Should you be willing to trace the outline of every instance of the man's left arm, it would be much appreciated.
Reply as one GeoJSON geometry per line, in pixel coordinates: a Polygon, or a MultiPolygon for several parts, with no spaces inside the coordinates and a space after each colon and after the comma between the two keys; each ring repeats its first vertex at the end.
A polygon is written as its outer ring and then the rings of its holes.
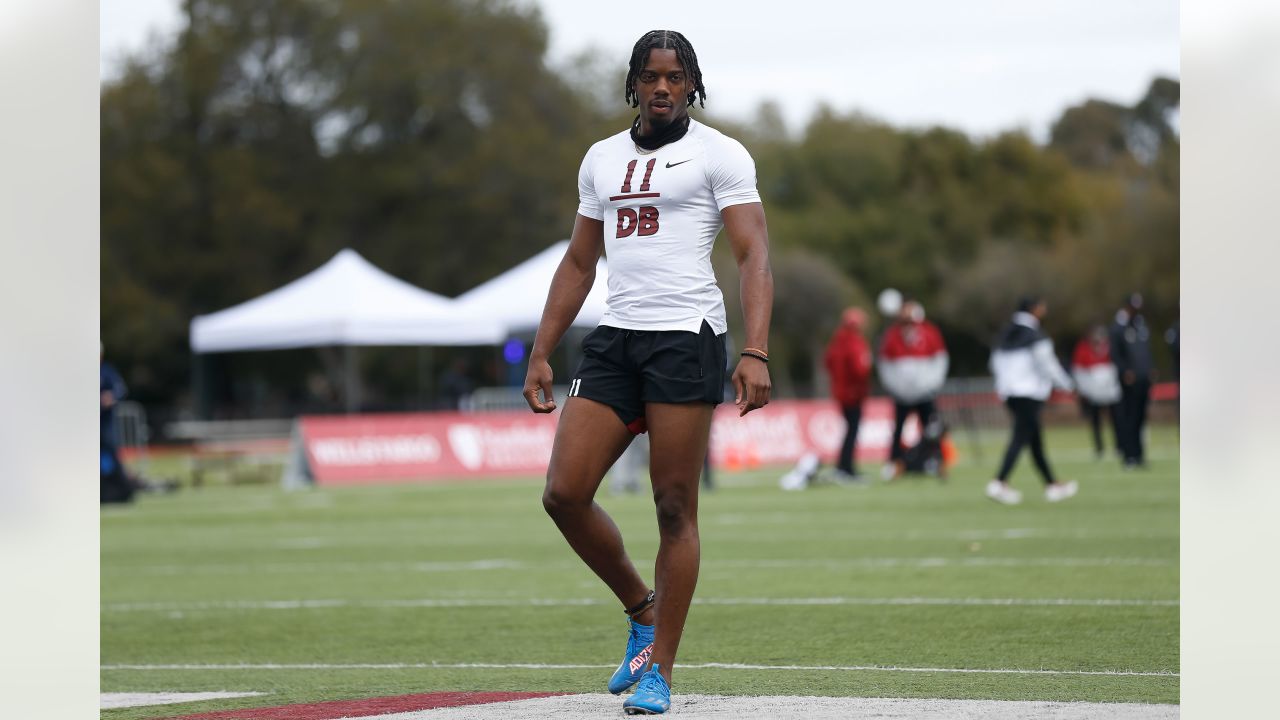
{"type": "MultiPolygon", "coordinates": [[[[762,203],[754,202],[727,206],[721,212],[724,224],[739,270],[741,302],[743,310],[746,336],[743,350],[755,349],[767,355],[773,296],[773,284],[769,256],[767,225],[762,203]]],[[[739,360],[731,379],[736,392],[735,403],[740,409],[740,417],[767,404],[771,393],[771,383],[766,362],[744,354],[739,360]]]]}

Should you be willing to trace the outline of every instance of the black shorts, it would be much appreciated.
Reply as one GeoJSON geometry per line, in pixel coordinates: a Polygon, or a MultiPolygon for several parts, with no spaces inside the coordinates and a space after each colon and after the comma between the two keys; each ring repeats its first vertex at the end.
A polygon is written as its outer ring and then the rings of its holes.
{"type": "Polygon", "coordinates": [[[671,403],[705,402],[714,405],[723,401],[726,364],[724,335],[717,335],[705,320],[699,333],[684,331],[649,331],[627,330],[601,325],[583,339],[583,357],[570,383],[568,397],[584,397],[610,406],[632,433],[646,432],[644,408],[646,402],[671,403]]]}

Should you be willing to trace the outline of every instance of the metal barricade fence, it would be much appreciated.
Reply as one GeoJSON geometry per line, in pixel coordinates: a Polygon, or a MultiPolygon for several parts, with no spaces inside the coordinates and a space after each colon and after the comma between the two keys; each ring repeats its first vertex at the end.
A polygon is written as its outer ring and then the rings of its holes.
{"type": "Polygon", "coordinates": [[[146,411],[140,403],[133,401],[120,401],[115,407],[115,431],[119,450],[127,450],[131,453],[138,473],[145,474],[148,468],[148,456],[147,451],[150,440],[150,433],[147,423],[146,411]]]}
{"type": "MultiPolygon", "coordinates": [[[[459,410],[463,412],[479,412],[521,410],[528,410],[529,406],[523,395],[521,387],[511,386],[478,388],[469,395],[460,399],[459,410]]],[[[559,405],[567,395],[570,386],[552,386],[553,397],[559,405]]]]}
{"type": "MultiPolygon", "coordinates": [[[[964,424],[983,428],[1002,427],[1008,425],[1003,408],[994,393],[994,381],[991,377],[950,378],[937,396],[937,407],[947,423],[957,425],[964,424]]],[[[459,409],[464,412],[479,412],[527,409],[528,405],[522,394],[522,388],[513,386],[479,388],[460,401],[459,409]]],[[[553,396],[559,401],[566,396],[569,386],[554,386],[553,396]]]]}
{"type": "Polygon", "coordinates": [[[990,377],[972,377],[970,378],[952,378],[947,380],[936,398],[936,405],[944,422],[954,427],[971,427],[985,429],[1007,427],[1008,421],[1005,410],[994,390],[994,379],[990,377]]]}

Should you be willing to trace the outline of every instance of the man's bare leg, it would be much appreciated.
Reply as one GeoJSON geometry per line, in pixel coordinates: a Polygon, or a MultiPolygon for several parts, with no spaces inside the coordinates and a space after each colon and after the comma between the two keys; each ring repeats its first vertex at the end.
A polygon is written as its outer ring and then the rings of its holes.
{"type": "Polygon", "coordinates": [[[672,670],[697,580],[700,561],[700,544],[697,521],[697,510],[700,475],[708,444],[713,405],[700,403],[678,404],[649,403],[646,410],[651,446],[651,474],[660,538],[660,546],[655,566],[656,620],[654,647],[651,662],[660,666],[660,673],[670,682],[672,670]]]}
{"type": "MultiPolygon", "coordinates": [[[[626,609],[643,602],[649,589],[626,554],[620,532],[605,510],[594,502],[594,497],[605,474],[634,437],[610,407],[582,396],[568,399],[564,406],[555,437],[543,499],[544,507],[573,549],[592,571],[612,590],[626,609]]],[[[653,608],[634,616],[637,623],[653,625],[653,608]]]]}

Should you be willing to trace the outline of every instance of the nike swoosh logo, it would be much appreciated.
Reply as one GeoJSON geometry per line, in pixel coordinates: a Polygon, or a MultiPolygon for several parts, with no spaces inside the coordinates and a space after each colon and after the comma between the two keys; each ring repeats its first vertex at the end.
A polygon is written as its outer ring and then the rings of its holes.
{"type": "Polygon", "coordinates": [[[668,169],[690,161],[693,159],[688,159],[675,163],[667,162],[665,167],[668,169]]]}

